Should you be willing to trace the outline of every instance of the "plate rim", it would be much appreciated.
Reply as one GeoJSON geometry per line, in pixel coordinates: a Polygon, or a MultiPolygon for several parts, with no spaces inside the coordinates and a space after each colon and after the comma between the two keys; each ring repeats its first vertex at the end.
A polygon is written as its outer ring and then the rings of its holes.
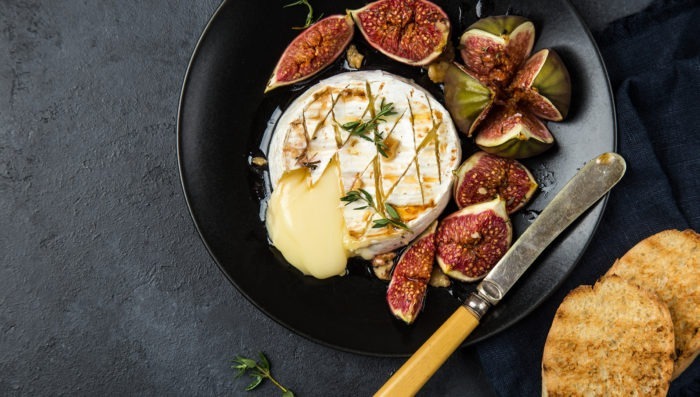
{"type": "MultiPolygon", "coordinates": [[[[413,353],[381,353],[344,347],[330,343],[312,336],[291,326],[263,308],[244,291],[240,287],[226,270],[213,251],[211,246],[204,237],[204,233],[196,216],[188,189],[184,169],[182,141],[183,133],[182,127],[185,96],[193,67],[204,41],[209,34],[213,24],[219,15],[230,0],[222,0],[208,20],[193,49],[183,78],[179,96],[176,126],[176,151],[180,184],[188,211],[199,237],[205,247],[208,254],[226,278],[243,297],[266,316],[293,333],[310,341],[335,350],[367,356],[376,357],[408,357],[413,353]]],[[[504,322],[490,334],[462,342],[459,347],[472,346],[501,333],[526,317],[539,307],[556,292],[558,291],[579,263],[595,236],[605,213],[610,193],[609,191],[592,209],[600,205],[600,214],[594,222],[590,235],[574,260],[570,268],[551,290],[543,295],[528,308],[504,322]]],[[[610,111],[612,122],[612,151],[616,152],[618,148],[618,133],[617,114],[614,96],[607,68],[597,43],[590,30],[574,5],[570,0],[560,0],[572,13],[583,29],[588,40],[592,45],[607,88],[606,93],[611,102],[610,111]]]]}

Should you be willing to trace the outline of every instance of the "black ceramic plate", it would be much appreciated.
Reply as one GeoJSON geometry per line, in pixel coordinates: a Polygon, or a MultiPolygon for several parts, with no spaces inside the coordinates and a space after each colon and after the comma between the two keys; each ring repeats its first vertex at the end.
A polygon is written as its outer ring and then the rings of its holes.
{"type": "MultiPolygon", "coordinates": [[[[410,354],[453,312],[462,297],[475,287],[462,284],[452,290],[430,288],[424,310],[412,326],[407,326],[392,317],[385,304],[386,284],[370,276],[364,263],[352,263],[350,275],[319,281],[303,275],[285,263],[268,244],[263,221],[266,188],[265,173],[249,165],[251,155],[265,154],[270,129],[282,110],[307,87],[322,78],[344,71],[342,59],[306,84],[277,89],[263,96],[264,86],[279,56],[298,31],[290,29],[305,20],[306,9],[281,7],[290,1],[224,1],[210,21],[193,55],[183,87],[178,124],[178,149],[181,177],[189,208],[204,242],[221,270],[249,300],[275,320],[309,339],[339,349],[367,354],[393,356],[410,354]]],[[[574,173],[588,160],[603,152],[615,150],[615,124],[613,103],[604,66],[587,30],[571,5],[564,1],[514,1],[506,8],[481,1],[439,1],[454,23],[453,38],[481,14],[500,14],[509,12],[530,17],[537,29],[536,48],[555,47],[569,68],[573,85],[572,108],[566,122],[548,124],[559,144],[544,154],[525,162],[541,185],[540,191],[528,208],[513,217],[516,236],[522,232],[574,173]]],[[[555,241],[500,304],[489,313],[465,344],[477,342],[510,326],[542,302],[566,277],[586,247],[602,214],[604,204],[600,203],[555,241]]],[[[413,79],[440,97],[440,89],[430,83],[421,69],[402,66],[368,49],[358,32],[353,40],[368,57],[366,68],[387,70],[413,79]]],[[[363,5],[363,1],[313,1],[316,13],[332,14],[363,5]]],[[[473,149],[467,143],[465,156],[473,149]]]]}

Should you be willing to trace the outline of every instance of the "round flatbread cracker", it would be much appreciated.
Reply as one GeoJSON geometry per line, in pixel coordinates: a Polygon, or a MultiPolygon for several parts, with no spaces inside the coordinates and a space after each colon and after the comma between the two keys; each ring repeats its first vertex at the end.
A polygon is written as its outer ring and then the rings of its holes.
{"type": "Polygon", "coordinates": [[[690,365],[700,352],[700,235],[692,230],[666,230],[644,239],[636,245],[614,264],[607,274],[616,274],[641,287],[656,293],[669,308],[674,327],[676,359],[673,380],[690,365]]]}

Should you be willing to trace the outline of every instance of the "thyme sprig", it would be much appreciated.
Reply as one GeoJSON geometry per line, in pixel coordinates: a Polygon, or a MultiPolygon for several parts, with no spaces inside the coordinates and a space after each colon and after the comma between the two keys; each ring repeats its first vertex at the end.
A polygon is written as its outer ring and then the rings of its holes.
{"type": "MultiPolygon", "coordinates": [[[[360,210],[368,208],[372,208],[377,213],[381,213],[376,206],[372,197],[367,191],[361,188],[357,188],[359,189],[350,191],[340,199],[344,202],[346,206],[357,201],[364,201],[366,205],[354,208],[356,210],[360,210]]],[[[385,212],[388,217],[386,218],[374,219],[372,228],[380,228],[388,226],[409,230],[408,226],[402,222],[400,216],[394,207],[390,204],[384,203],[385,212]]]]}
{"type": "Polygon", "coordinates": [[[314,154],[310,159],[307,155],[306,151],[305,151],[294,159],[298,162],[298,164],[311,170],[315,170],[321,162],[320,160],[315,160],[316,154],[314,154]]]}
{"type": "Polygon", "coordinates": [[[294,393],[289,389],[280,384],[277,380],[273,378],[270,369],[270,363],[266,356],[261,351],[259,354],[259,362],[253,359],[240,356],[238,356],[233,360],[234,364],[230,367],[237,370],[235,377],[237,378],[247,373],[252,379],[251,383],[245,388],[246,391],[250,391],[258,387],[264,379],[268,379],[277,387],[282,391],[282,397],[294,397],[294,393]]]}
{"type": "Polygon", "coordinates": [[[379,153],[384,157],[389,157],[388,152],[387,154],[388,147],[384,140],[384,136],[377,128],[380,122],[385,122],[386,120],[382,117],[396,114],[393,103],[385,103],[385,99],[383,97],[380,105],[380,109],[373,118],[367,121],[358,120],[345,123],[340,127],[354,135],[366,140],[374,143],[379,153]],[[368,135],[369,131],[374,131],[373,138],[368,135]]]}
{"type": "Polygon", "coordinates": [[[400,217],[397,211],[391,204],[385,203],[384,205],[388,218],[377,219],[373,221],[373,228],[380,228],[389,225],[402,229],[409,230],[408,226],[402,222],[400,217]]]}
{"type": "Polygon", "coordinates": [[[282,7],[286,8],[298,5],[303,5],[307,7],[308,11],[305,23],[303,26],[292,27],[292,29],[297,30],[303,30],[307,28],[319,20],[320,20],[323,15],[324,14],[320,14],[315,20],[313,14],[313,9],[308,0],[299,0],[288,4],[282,7]]]}

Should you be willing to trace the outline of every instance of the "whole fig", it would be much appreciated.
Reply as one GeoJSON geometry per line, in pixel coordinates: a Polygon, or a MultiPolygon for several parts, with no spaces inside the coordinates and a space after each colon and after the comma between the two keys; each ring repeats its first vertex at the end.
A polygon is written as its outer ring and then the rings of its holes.
{"type": "Polygon", "coordinates": [[[554,145],[554,138],[541,120],[561,121],[568,114],[571,98],[571,83],[568,71],[562,60],[553,49],[543,49],[530,56],[535,40],[534,25],[525,17],[513,15],[484,17],[471,25],[460,37],[460,53],[465,66],[454,63],[446,72],[444,78],[445,101],[457,127],[468,136],[476,135],[475,144],[484,151],[506,158],[519,159],[536,156],[554,145]]]}

